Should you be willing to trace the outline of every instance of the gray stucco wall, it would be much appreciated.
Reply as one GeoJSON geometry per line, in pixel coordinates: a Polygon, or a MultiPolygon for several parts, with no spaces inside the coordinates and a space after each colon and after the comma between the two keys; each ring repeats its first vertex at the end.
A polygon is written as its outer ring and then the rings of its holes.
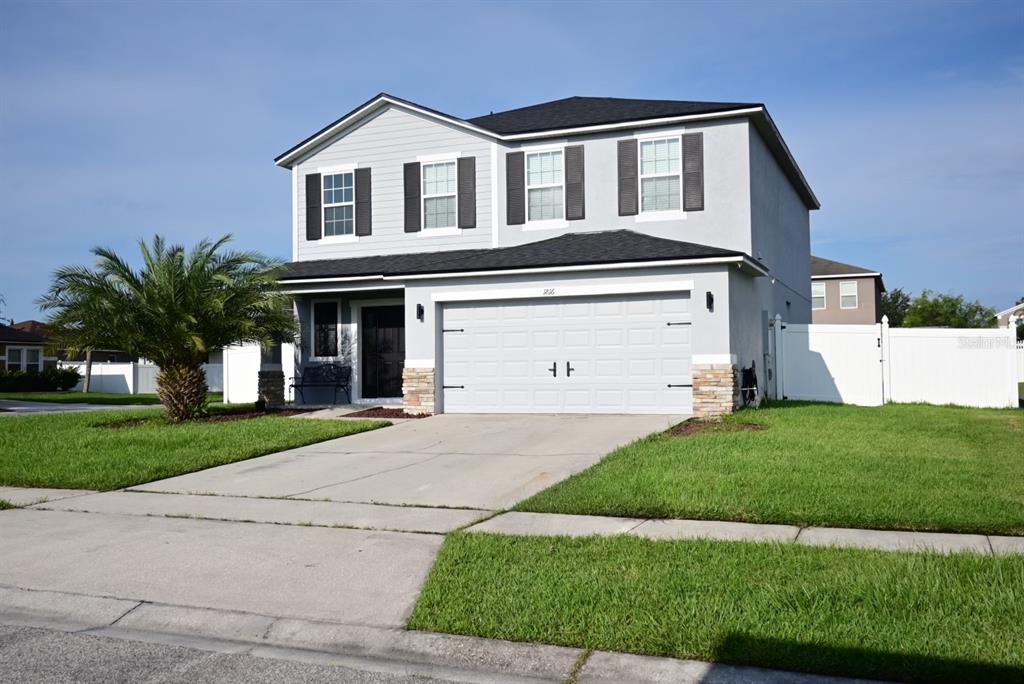
{"type": "Polygon", "coordinates": [[[874,324],[880,322],[881,317],[880,302],[881,292],[874,277],[864,278],[846,278],[824,279],[816,282],[826,283],[826,308],[812,311],[812,323],[835,324],[874,324]],[[856,282],[858,286],[858,307],[854,309],[842,309],[840,305],[840,282],[856,282]]]}
{"type": "Polygon", "coordinates": [[[297,260],[340,258],[391,253],[421,252],[491,246],[491,140],[398,107],[392,106],[303,159],[296,167],[296,190],[294,198],[297,217],[297,232],[292,236],[297,242],[297,260]],[[459,231],[404,233],[404,212],[403,165],[422,156],[450,154],[476,157],[476,187],[477,227],[459,231]],[[371,168],[372,236],[340,239],[328,237],[313,242],[305,239],[305,175],[327,168],[346,165],[371,168]]]}
{"type": "Polygon", "coordinates": [[[521,145],[501,145],[497,167],[498,181],[498,245],[505,246],[551,238],[565,233],[615,229],[627,229],[666,238],[720,247],[749,253],[751,247],[749,226],[750,218],[747,125],[746,119],[733,119],[657,129],[626,130],[547,141],[536,141],[521,145]],[[676,135],[683,133],[704,133],[704,165],[705,209],[658,220],[659,215],[618,216],[617,144],[619,140],[641,137],[676,135]],[[529,225],[507,225],[505,186],[505,153],[518,150],[544,149],[567,144],[584,145],[586,217],[582,220],[564,221],[555,227],[534,228],[529,225]]]}
{"type": "Polygon", "coordinates": [[[797,323],[810,323],[810,212],[754,127],[749,127],[750,188],[752,256],[767,266],[775,281],[766,283],[770,288],[768,307],[770,316],[780,313],[786,321],[797,323]]]}

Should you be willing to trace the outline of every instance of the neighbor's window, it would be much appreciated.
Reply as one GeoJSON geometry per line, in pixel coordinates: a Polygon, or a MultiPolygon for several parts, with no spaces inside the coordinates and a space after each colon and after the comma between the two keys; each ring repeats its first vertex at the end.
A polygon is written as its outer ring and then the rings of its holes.
{"type": "Polygon", "coordinates": [[[679,210],[681,205],[681,183],[680,138],[673,137],[664,139],[640,141],[640,150],[641,212],[649,212],[679,210]]]}
{"type": "Polygon", "coordinates": [[[826,308],[826,284],[823,282],[812,282],[812,295],[811,299],[812,303],[812,310],[821,310],[826,308]]]}
{"type": "Polygon", "coordinates": [[[336,357],[338,353],[338,306],[334,301],[313,303],[313,357],[336,357]]]}
{"type": "Polygon", "coordinates": [[[7,347],[6,356],[6,367],[8,371],[28,371],[41,372],[43,367],[42,356],[42,351],[37,348],[7,347]]]}
{"type": "Polygon", "coordinates": [[[323,185],[324,236],[354,235],[354,173],[343,173],[324,175],[322,179],[323,185]]]}
{"type": "Polygon", "coordinates": [[[856,281],[844,281],[840,283],[840,308],[845,309],[854,309],[858,308],[858,290],[856,281]]]}
{"type": "Polygon", "coordinates": [[[528,221],[553,220],[564,218],[563,199],[563,159],[561,150],[527,154],[526,160],[527,176],[526,180],[527,192],[528,221]]]}
{"type": "Polygon", "coordinates": [[[456,214],[457,170],[455,161],[436,163],[422,164],[424,228],[430,228],[456,227],[456,214]]]}

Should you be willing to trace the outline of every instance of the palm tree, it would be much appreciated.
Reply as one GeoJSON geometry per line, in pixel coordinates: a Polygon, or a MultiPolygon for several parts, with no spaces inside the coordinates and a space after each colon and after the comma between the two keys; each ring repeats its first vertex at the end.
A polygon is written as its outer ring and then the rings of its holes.
{"type": "Polygon", "coordinates": [[[143,267],[137,271],[109,248],[95,248],[91,251],[98,259],[94,268],[72,266],[59,269],[48,292],[38,301],[42,309],[49,311],[55,337],[72,353],[95,348],[119,349],[150,360],[159,365],[158,392],[171,420],[180,421],[204,414],[208,389],[202,366],[209,352],[236,343],[258,343],[265,346],[294,339],[295,325],[288,296],[277,288],[276,277],[280,262],[253,252],[220,251],[232,239],[230,235],[213,242],[204,239],[189,252],[182,245],[168,245],[160,235],[154,238],[151,246],[140,240],[143,267]]]}

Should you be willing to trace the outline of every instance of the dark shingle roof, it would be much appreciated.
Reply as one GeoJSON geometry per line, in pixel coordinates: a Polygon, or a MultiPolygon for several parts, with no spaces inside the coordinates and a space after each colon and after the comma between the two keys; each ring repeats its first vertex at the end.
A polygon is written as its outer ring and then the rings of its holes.
{"type": "Polygon", "coordinates": [[[503,135],[534,132],[677,116],[705,114],[762,106],[757,104],[611,98],[607,97],[584,97],[577,96],[468,119],[469,123],[503,135]]]}
{"type": "Polygon", "coordinates": [[[532,268],[701,258],[708,257],[745,256],[741,253],[698,244],[655,237],[627,230],[612,230],[592,233],[571,233],[541,241],[511,247],[392,255],[295,262],[288,264],[281,278],[287,280],[378,275],[389,276],[532,268]]]}
{"type": "Polygon", "coordinates": [[[40,345],[46,344],[47,339],[39,335],[29,332],[17,329],[13,327],[5,325],[0,325],[0,342],[7,343],[27,344],[40,345]]]}
{"type": "Polygon", "coordinates": [[[875,275],[879,273],[873,270],[823,258],[811,255],[811,276],[829,276],[861,274],[866,275],[875,275]]]}

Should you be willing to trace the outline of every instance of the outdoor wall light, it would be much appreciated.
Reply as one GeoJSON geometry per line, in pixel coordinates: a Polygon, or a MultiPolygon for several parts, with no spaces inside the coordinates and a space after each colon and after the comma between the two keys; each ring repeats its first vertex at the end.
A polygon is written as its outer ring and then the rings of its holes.
{"type": "Polygon", "coordinates": [[[714,296],[712,292],[708,291],[706,294],[706,307],[709,313],[714,311],[714,296]]]}
{"type": "Polygon", "coordinates": [[[416,316],[418,320],[422,322],[424,318],[425,313],[423,305],[418,303],[416,306],[416,316]]]}

